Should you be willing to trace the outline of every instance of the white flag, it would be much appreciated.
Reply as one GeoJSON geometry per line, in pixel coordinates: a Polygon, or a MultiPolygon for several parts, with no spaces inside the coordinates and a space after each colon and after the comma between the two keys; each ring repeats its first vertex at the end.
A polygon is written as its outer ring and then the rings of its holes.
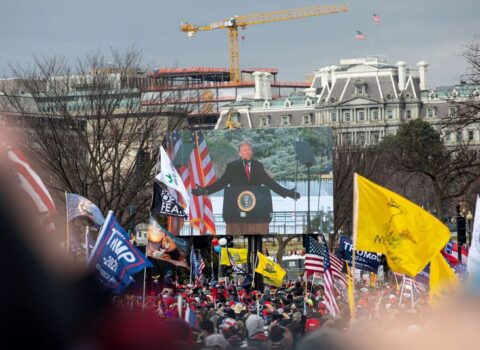
{"type": "Polygon", "coordinates": [[[467,267],[467,271],[470,273],[480,273],[480,199],[477,195],[477,197],[473,227],[472,242],[469,251],[467,267]]]}
{"type": "Polygon", "coordinates": [[[183,198],[185,205],[184,209],[188,214],[189,200],[189,196],[187,191],[182,180],[174,166],[163,147],[160,145],[161,165],[161,169],[160,173],[156,175],[155,179],[165,184],[167,187],[178,191],[183,198]]]}

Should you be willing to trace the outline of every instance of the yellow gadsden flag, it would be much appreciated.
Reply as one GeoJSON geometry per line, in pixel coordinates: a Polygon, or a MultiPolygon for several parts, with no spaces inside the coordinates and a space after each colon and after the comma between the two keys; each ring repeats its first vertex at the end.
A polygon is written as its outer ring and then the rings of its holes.
{"type": "Polygon", "coordinates": [[[229,254],[236,264],[246,264],[248,259],[248,249],[232,248],[228,248],[222,247],[221,252],[221,259],[220,264],[223,265],[230,266],[230,261],[228,256],[229,254]],[[227,255],[227,248],[228,250],[228,254],[227,255]]]}
{"type": "Polygon", "coordinates": [[[267,257],[260,253],[258,253],[258,265],[255,272],[260,274],[267,278],[267,283],[278,287],[282,285],[286,272],[280,265],[267,258],[267,257]]]}
{"type": "Polygon", "coordinates": [[[448,228],[436,218],[415,204],[397,194],[378,185],[355,173],[354,184],[354,249],[380,253],[385,255],[392,271],[414,276],[421,272],[425,267],[440,251],[446,244],[451,236],[448,228]]]}
{"type": "Polygon", "coordinates": [[[444,294],[456,288],[459,284],[458,278],[455,273],[450,267],[441,253],[438,253],[432,260],[430,264],[430,295],[429,295],[431,303],[435,304],[441,299],[444,294]]]}

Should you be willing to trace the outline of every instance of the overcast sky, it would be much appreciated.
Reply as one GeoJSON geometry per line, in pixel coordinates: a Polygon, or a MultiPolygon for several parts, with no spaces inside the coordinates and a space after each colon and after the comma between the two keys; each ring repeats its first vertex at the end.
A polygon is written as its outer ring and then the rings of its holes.
{"type": "MultiPolygon", "coordinates": [[[[178,29],[181,22],[205,24],[236,15],[252,14],[256,12],[295,8],[320,4],[344,4],[340,1],[229,0],[8,0],[0,0],[0,73],[8,74],[8,64],[25,65],[31,63],[34,55],[61,55],[72,59],[99,50],[108,56],[110,47],[123,51],[134,46],[142,50],[144,63],[151,67],[176,67],[199,66],[228,67],[229,62],[226,30],[219,30],[199,33],[191,39],[178,29]]],[[[472,42],[476,34],[480,34],[480,0],[355,0],[347,2],[351,10],[347,13],[250,26],[239,34],[245,39],[240,41],[240,59],[242,67],[276,67],[280,71],[279,80],[301,81],[316,68],[337,64],[340,58],[360,57],[374,53],[384,55],[391,64],[402,60],[413,66],[423,58],[430,62],[429,80],[432,86],[457,83],[467,67],[461,55],[465,45],[472,42]],[[372,13],[380,15],[382,20],[372,32],[372,13]],[[355,41],[355,30],[361,30],[368,38],[364,41],[355,41]]]]}

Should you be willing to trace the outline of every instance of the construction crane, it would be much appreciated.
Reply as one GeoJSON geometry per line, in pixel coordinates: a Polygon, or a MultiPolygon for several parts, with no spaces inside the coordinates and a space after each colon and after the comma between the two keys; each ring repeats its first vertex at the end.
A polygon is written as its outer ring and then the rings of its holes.
{"type": "Polygon", "coordinates": [[[234,82],[239,82],[241,78],[240,72],[238,38],[238,28],[244,29],[250,25],[290,20],[315,16],[325,15],[346,12],[348,11],[348,5],[320,5],[301,8],[268,12],[242,16],[236,16],[205,25],[199,26],[188,23],[182,23],[180,27],[182,31],[187,33],[189,37],[200,31],[207,31],[219,29],[228,29],[228,38],[230,58],[230,80],[234,82]]]}

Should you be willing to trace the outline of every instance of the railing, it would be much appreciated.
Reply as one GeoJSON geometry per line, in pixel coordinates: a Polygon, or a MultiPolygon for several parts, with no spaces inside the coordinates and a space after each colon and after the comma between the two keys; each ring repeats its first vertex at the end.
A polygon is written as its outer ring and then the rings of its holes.
{"type": "MultiPolygon", "coordinates": [[[[296,234],[302,234],[306,232],[307,222],[307,212],[304,211],[300,212],[273,212],[273,218],[269,226],[269,234],[289,235],[296,234]]],[[[316,216],[328,218],[323,225],[325,231],[331,232],[333,229],[333,212],[311,211],[310,216],[312,220],[316,216]]],[[[226,225],[221,214],[214,214],[215,219],[216,233],[218,235],[226,235],[226,225]]],[[[191,234],[190,227],[187,220],[180,233],[181,236],[190,236],[191,234]]],[[[194,231],[193,235],[198,235],[198,230],[192,230],[194,231]]]]}

